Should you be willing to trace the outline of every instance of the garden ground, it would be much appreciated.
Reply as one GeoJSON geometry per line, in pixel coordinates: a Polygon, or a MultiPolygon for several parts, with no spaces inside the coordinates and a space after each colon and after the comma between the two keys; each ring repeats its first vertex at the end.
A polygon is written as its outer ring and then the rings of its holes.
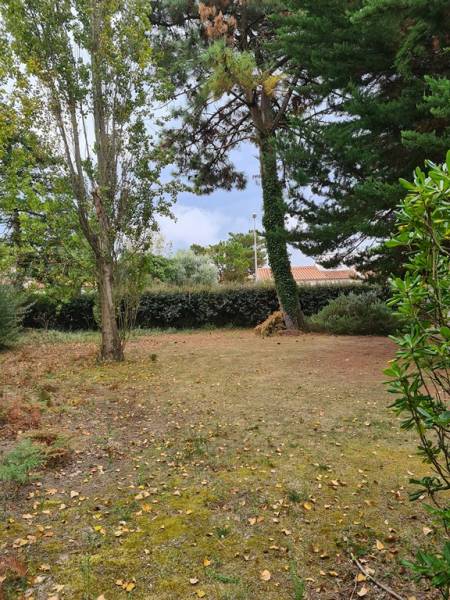
{"type": "MultiPolygon", "coordinates": [[[[0,554],[4,563],[17,566],[4,573],[4,598],[28,597],[36,599],[137,599],[278,600],[302,598],[300,577],[306,583],[306,599],[389,598],[363,577],[349,556],[358,556],[367,570],[405,598],[432,599],[433,593],[412,583],[400,563],[417,548],[436,541],[422,505],[408,501],[409,478],[425,471],[414,453],[414,435],[401,430],[397,419],[387,408],[391,400],[384,387],[382,370],[395,351],[388,339],[311,335],[262,339],[245,330],[144,335],[130,341],[123,364],[96,365],[96,337],[35,334],[13,351],[0,355],[3,406],[38,406],[32,429],[17,435],[52,440],[74,450],[68,461],[36,474],[34,481],[16,493],[2,484],[0,554]]],[[[15,428],[4,425],[1,452],[11,448],[18,423],[15,428]]]]}

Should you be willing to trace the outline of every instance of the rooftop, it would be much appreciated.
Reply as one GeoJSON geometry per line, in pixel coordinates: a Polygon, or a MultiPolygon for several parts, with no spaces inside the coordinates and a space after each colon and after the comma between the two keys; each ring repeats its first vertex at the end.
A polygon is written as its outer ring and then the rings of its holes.
{"type": "MultiPolygon", "coordinates": [[[[358,279],[358,273],[353,269],[325,269],[321,268],[316,265],[311,266],[294,266],[291,268],[294,279],[298,282],[321,281],[333,281],[340,280],[345,281],[358,279]]],[[[267,281],[272,280],[272,272],[270,267],[263,267],[258,269],[257,274],[257,279],[260,281],[267,281]]]]}

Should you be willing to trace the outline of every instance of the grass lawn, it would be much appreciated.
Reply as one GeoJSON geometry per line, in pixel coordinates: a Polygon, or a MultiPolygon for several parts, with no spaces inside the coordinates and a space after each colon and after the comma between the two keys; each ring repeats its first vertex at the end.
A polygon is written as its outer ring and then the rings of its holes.
{"type": "MultiPolygon", "coordinates": [[[[386,408],[392,400],[384,389],[382,371],[395,349],[387,339],[314,335],[260,339],[247,330],[142,335],[129,343],[124,364],[97,366],[95,336],[50,336],[36,333],[15,350],[0,355],[0,400],[4,406],[35,404],[42,410],[39,439],[57,434],[61,443],[74,449],[69,461],[38,473],[32,483],[16,492],[1,483],[0,562],[15,557],[25,573],[8,574],[3,584],[5,598],[57,599],[148,599],[266,600],[302,599],[301,580],[306,584],[305,598],[346,599],[390,597],[368,581],[355,581],[358,570],[349,556],[353,552],[375,576],[405,598],[432,599],[433,593],[412,583],[400,563],[420,545],[437,542],[422,505],[408,502],[409,477],[425,472],[414,452],[414,435],[400,430],[398,419],[386,408]]],[[[15,443],[6,425],[0,443],[0,453],[15,443]]],[[[37,435],[32,428],[18,435],[37,435]]]]}

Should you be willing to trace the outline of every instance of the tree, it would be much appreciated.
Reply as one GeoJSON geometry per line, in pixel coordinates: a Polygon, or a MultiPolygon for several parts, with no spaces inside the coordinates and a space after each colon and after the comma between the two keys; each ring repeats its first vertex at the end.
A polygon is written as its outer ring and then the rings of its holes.
{"type": "Polygon", "coordinates": [[[418,579],[428,578],[447,600],[450,596],[450,504],[449,500],[450,482],[450,342],[449,314],[450,310],[450,151],[445,164],[440,166],[427,161],[427,172],[416,169],[414,183],[402,182],[409,192],[397,213],[397,232],[388,243],[390,247],[404,247],[408,254],[405,276],[393,279],[393,304],[405,323],[404,330],[394,338],[398,347],[397,356],[385,373],[391,378],[389,390],[395,397],[394,410],[405,417],[402,423],[403,430],[415,430],[419,440],[419,453],[431,472],[420,479],[410,480],[417,487],[411,495],[413,501],[428,495],[435,504],[427,508],[442,526],[441,538],[444,543],[443,552],[419,551],[416,562],[410,565],[418,579]]]}
{"type": "Polygon", "coordinates": [[[20,330],[20,324],[23,313],[23,299],[12,286],[3,285],[0,281],[0,351],[6,348],[16,341],[20,330]]]}
{"type": "MultiPolygon", "coordinates": [[[[207,247],[192,245],[191,250],[196,254],[209,256],[218,269],[221,282],[244,282],[255,275],[254,244],[254,233],[250,231],[247,233],[229,233],[228,239],[207,247]]],[[[257,238],[257,258],[259,266],[263,266],[267,262],[264,239],[258,233],[257,238]]]]}
{"type": "Polygon", "coordinates": [[[178,286],[186,286],[199,285],[212,286],[218,283],[219,276],[217,268],[212,261],[207,255],[198,255],[191,251],[178,251],[171,260],[171,268],[166,271],[168,282],[178,286]]]}
{"type": "Polygon", "coordinates": [[[293,182],[292,214],[299,218],[298,248],[330,267],[344,261],[355,265],[360,269],[385,275],[402,268],[402,248],[386,249],[384,243],[394,228],[396,207],[404,194],[397,177],[408,178],[417,164],[422,164],[426,157],[438,162],[450,144],[450,64],[448,60],[450,12],[447,0],[354,0],[345,3],[338,0],[291,0],[291,12],[278,19],[278,42],[282,51],[307,74],[308,85],[303,90],[316,108],[303,110],[291,122],[294,131],[284,137],[282,154],[293,182]]]}
{"type": "Polygon", "coordinates": [[[76,211],[80,230],[89,247],[94,262],[100,309],[102,338],[100,356],[103,360],[122,360],[123,346],[118,327],[117,312],[120,300],[115,293],[115,268],[125,250],[145,251],[151,231],[155,226],[155,213],[168,211],[169,195],[176,192],[176,183],[161,185],[159,178],[160,171],[168,161],[168,152],[152,146],[152,140],[146,125],[153,99],[164,97],[167,87],[156,78],[148,36],[150,26],[143,0],[66,0],[59,2],[48,0],[1,0],[0,6],[5,28],[18,66],[15,73],[18,87],[26,85],[41,102],[41,110],[46,118],[44,131],[50,138],[61,159],[60,175],[70,191],[72,209],[76,211]]]}
{"type": "Polygon", "coordinates": [[[151,283],[161,283],[170,282],[173,278],[174,266],[174,262],[172,258],[166,257],[158,254],[148,253],[145,257],[145,272],[149,278],[151,283]]]}
{"type": "Polygon", "coordinates": [[[72,208],[70,192],[58,172],[59,166],[44,141],[35,133],[33,121],[35,111],[28,112],[25,105],[16,111],[4,104],[0,106],[0,113],[9,119],[9,127],[3,128],[0,145],[0,222],[3,226],[1,236],[5,255],[9,257],[5,271],[9,281],[19,288],[33,284],[45,285],[50,294],[62,299],[78,293],[85,283],[92,285],[94,281],[92,263],[87,242],[80,233],[77,217],[72,208]]]}
{"type": "Polygon", "coordinates": [[[263,224],[265,231],[268,260],[272,270],[279,299],[288,328],[296,329],[305,325],[299,302],[298,290],[292,275],[287,247],[288,235],[285,225],[286,208],[277,152],[277,136],[280,129],[286,125],[286,115],[290,109],[301,101],[297,92],[301,77],[301,70],[291,65],[284,55],[271,46],[276,33],[270,17],[285,9],[285,2],[278,0],[210,0],[202,2],[160,0],[153,3],[153,22],[168,27],[170,35],[160,40],[167,60],[172,60],[176,70],[173,76],[174,85],[186,92],[186,101],[175,113],[182,125],[173,129],[166,142],[176,147],[178,160],[183,171],[192,174],[193,188],[207,193],[219,185],[229,190],[233,185],[244,187],[245,177],[235,169],[230,157],[230,151],[244,141],[251,141],[258,148],[264,209],[263,224]],[[171,56],[168,51],[170,44],[174,50],[171,56]]]}
{"type": "MultiPolygon", "coordinates": [[[[28,97],[25,89],[8,90],[7,86],[0,99],[0,121],[2,125],[0,132],[0,220],[4,246],[10,257],[8,277],[19,289],[30,278],[41,283],[51,284],[57,279],[60,284],[72,280],[76,264],[83,261],[76,260],[75,255],[81,259],[85,253],[86,246],[77,234],[76,217],[70,209],[70,196],[63,193],[63,183],[58,172],[58,162],[46,140],[37,133],[39,118],[36,100],[28,97]],[[70,245],[75,252],[65,252],[70,245]]],[[[4,52],[2,62],[6,62],[4,52]]]]}

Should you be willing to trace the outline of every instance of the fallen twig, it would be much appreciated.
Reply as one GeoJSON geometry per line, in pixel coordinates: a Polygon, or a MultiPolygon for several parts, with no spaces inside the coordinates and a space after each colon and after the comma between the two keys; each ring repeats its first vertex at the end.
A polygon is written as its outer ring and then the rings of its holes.
{"type": "Polygon", "coordinates": [[[365,570],[363,566],[356,558],[352,553],[351,555],[352,560],[367,579],[371,580],[376,586],[383,590],[394,598],[398,600],[405,600],[393,590],[384,584],[380,582],[372,576],[365,570]]]}

